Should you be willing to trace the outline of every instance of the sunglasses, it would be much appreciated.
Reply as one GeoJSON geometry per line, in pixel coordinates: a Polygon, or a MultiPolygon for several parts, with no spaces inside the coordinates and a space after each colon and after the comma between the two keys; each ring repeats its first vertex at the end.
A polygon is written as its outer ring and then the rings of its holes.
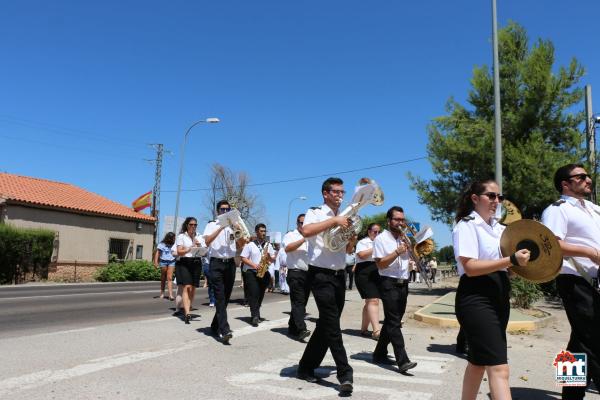
{"type": "Polygon", "coordinates": [[[377,230],[371,230],[372,233],[378,234],[382,231],[377,230]]]}
{"type": "Polygon", "coordinates": [[[502,194],[492,192],[488,192],[480,194],[486,196],[490,199],[488,200],[495,201],[497,198],[499,202],[502,202],[504,200],[504,196],[502,194]]]}
{"type": "Polygon", "coordinates": [[[588,178],[592,179],[592,178],[589,174],[583,173],[579,174],[577,174],[569,176],[568,179],[577,178],[575,179],[581,180],[585,180],[588,178]]]}
{"type": "Polygon", "coordinates": [[[231,208],[220,208],[219,211],[222,212],[227,212],[231,211],[231,208]]]}
{"type": "Polygon", "coordinates": [[[189,223],[188,226],[197,226],[197,224],[195,223],[189,223]]]}
{"type": "Polygon", "coordinates": [[[329,192],[336,195],[345,195],[346,191],[344,190],[338,190],[330,189],[329,192]]]}

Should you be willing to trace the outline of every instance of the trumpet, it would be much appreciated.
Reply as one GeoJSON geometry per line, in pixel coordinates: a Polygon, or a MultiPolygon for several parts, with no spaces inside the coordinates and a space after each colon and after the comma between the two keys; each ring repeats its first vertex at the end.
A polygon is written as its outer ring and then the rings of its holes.
{"type": "Polygon", "coordinates": [[[431,236],[434,234],[430,227],[426,227],[417,233],[413,225],[407,224],[402,226],[400,232],[401,238],[405,245],[410,258],[415,263],[420,274],[429,289],[432,289],[432,283],[424,267],[421,263],[421,259],[425,256],[430,254],[435,250],[435,245],[431,236]],[[413,240],[408,236],[409,232],[412,236],[413,240]]]}
{"type": "Polygon", "coordinates": [[[236,241],[243,238],[247,243],[251,236],[249,231],[246,225],[241,217],[240,210],[234,209],[226,213],[217,216],[218,221],[221,226],[230,226],[232,229],[234,238],[236,241]]]}

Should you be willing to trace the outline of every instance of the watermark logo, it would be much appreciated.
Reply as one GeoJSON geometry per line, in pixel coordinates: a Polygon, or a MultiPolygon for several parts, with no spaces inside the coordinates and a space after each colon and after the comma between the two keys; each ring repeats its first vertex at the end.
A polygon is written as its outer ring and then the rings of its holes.
{"type": "Polygon", "coordinates": [[[555,366],[556,378],[556,382],[557,386],[586,386],[587,376],[587,357],[585,353],[572,353],[564,350],[556,355],[553,364],[555,366]]]}

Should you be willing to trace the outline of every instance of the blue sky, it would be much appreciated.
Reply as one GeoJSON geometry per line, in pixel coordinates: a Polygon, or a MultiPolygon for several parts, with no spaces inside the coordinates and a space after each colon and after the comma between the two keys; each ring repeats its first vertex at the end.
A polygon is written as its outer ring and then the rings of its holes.
{"type": "MultiPolygon", "coordinates": [[[[155,157],[148,143],[164,143],[175,155],[165,157],[162,184],[162,215],[173,214],[182,137],[189,124],[206,117],[220,117],[221,124],[200,125],[192,131],[186,152],[183,189],[207,188],[209,167],[214,161],[248,173],[254,183],[325,174],[426,156],[426,127],[432,118],[444,114],[445,101],[451,96],[464,103],[474,65],[491,64],[491,1],[366,2],[362,1],[102,1],[23,1],[3,3],[0,15],[0,115],[1,171],[72,183],[125,204],[153,187],[154,167],[144,160],[155,157]]],[[[600,87],[597,22],[600,6],[597,1],[498,0],[499,26],[513,19],[526,27],[532,43],[538,37],[554,41],[558,65],[565,65],[574,56],[587,68],[583,83],[592,85],[598,110],[600,87]]],[[[363,175],[377,179],[386,194],[386,205],[364,209],[367,215],[397,204],[403,206],[410,217],[433,226],[439,245],[451,243],[448,227],[431,221],[426,206],[419,205],[406,177],[407,170],[427,178],[431,174],[428,161],[424,160],[340,176],[351,186],[363,175]]],[[[292,215],[321,203],[320,178],[252,188],[263,200],[270,230],[285,230],[289,199],[305,195],[309,200],[293,202],[292,215]]],[[[184,191],[180,214],[207,219],[203,191],[184,191]]]]}

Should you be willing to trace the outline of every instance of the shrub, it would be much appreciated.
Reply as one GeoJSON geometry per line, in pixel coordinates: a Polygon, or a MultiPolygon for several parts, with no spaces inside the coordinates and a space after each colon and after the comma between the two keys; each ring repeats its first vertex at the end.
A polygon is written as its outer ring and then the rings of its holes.
{"type": "Polygon", "coordinates": [[[153,281],[160,280],[160,271],[155,268],[151,262],[138,260],[134,261],[127,261],[123,263],[119,263],[113,262],[101,268],[97,271],[95,276],[96,280],[103,282],[143,281],[153,281]]]}
{"type": "Polygon", "coordinates": [[[0,224],[0,284],[9,283],[13,282],[18,283],[28,278],[29,274],[32,279],[41,278],[47,278],[48,274],[48,267],[50,263],[54,244],[54,231],[40,229],[20,228],[7,224],[0,224]]]}
{"type": "Polygon", "coordinates": [[[529,309],[533,303],[543,297],[543,293],[540,289],[539,285],[528,281],[519,277],[517,277],[511,280],[511,300],[513,307],[529,309]]]}

